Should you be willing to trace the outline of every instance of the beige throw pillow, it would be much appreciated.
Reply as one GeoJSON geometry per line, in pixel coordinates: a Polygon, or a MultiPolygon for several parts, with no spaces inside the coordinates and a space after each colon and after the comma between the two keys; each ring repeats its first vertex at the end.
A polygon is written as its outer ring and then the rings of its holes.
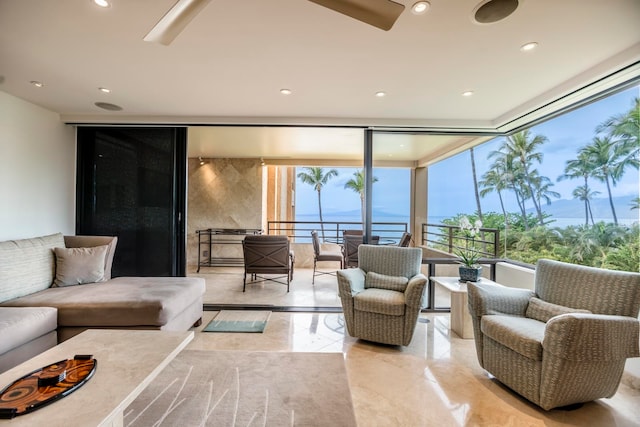
{"type": "Polygon", "coordinates": [[[104,265],[108,246],[100,246],[85,248],[55,248],[56,262],[56,276],[54,282],[54,286],[60,287],[85,284],[104,281],[104,265]]]}
{"type": "Polygon", "coordinates": [[[408,278],[401,276],[390,276],[377,273],[373,272],[367,272],[365,279],[365,288],[374,288],[392,290],[400,292],[404,292],[406,288],[408,283],[408,278]]]}
{"type": "Polygon", "coordinates": [[[558,315],[572,313],[591,313],[591,311],[583,309],[579,309],[553,304],[534,297],[531,297],[525,315],[527,318],[531,318],[545,323],[553,317],[558,315]]]}

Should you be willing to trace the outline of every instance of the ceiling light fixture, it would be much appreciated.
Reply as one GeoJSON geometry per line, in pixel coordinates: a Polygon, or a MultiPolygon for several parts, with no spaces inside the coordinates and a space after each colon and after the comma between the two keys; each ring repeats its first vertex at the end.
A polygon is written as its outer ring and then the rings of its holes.
{"type": "Polygon", "coordinates": [[[519,0],[482,0],[473,11],[472,17],[476,23],[483,24],[492,24],[502,20],[508,17],[515,12],[519,5],[519,0]]]}
{"type": "Polygon", "coordinates": [[[384,97],[386,96],[386,92],[382,91],[379,91],[375,93],[375,96],[378,97],[384,97]]]}
{"type": "Polygon", "coordinates": [[[411,11],[413,14],[417,15],[421,15],[425,13],[429,10],[431,5],[428,1],[418,1],[412,6],[411,11]]]}
{"type": "Polygon", "coordinates": [[[292,94],[292,91],[289,89],[284,88],[280,90],[280,93],[283,95],[288,95],[292,94]]]}
{"type": "Polygon", "coordinates": [[[520,47],[520,50],[524,52],[534,50],[536,47],[537,49],[538,44],[537,42],[528,42],[520,47]]]}
{"type": "Polygon", "coordinates": [[[98,6],[103,8],[107,8],[111,6],[110,2],[106,0],[92,0],[93,3],[98,6]]]}
{"type": "Polygon", "coordinates": [[[31,84],[39,88],[41,88],[45,85],[41,82],[37,81],[30,81],[30,85],[31,84]]]}
{"type": "Polygon", "coordinates": [[[95,102],[94,105],[100,108],[110,111],[120,111],[124,109],[121,106],[114,104],[103,102],[95,102]]]}
{"type": "Polygon", "coordinates": [[[472,91],[466,91],[462,93],[462,96],[467,97],[469,97],[473,95],[475,93],[472,91]]]}
{"type": "Polygon", "coordinates": [[[103,87],[99,87],[98,90],[104,93],[111,93],[111,90],[107,88],[103,87]]]}

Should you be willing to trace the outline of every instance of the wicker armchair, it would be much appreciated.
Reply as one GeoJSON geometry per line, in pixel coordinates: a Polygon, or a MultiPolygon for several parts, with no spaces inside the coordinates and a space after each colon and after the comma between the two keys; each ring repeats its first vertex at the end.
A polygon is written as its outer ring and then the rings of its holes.
{"type": "Polygon", "coordinates": [[[244,268],[243,293],[246,288],[247,278],[247,274],[251,274],[251,280],[260,282],[269,281],[286,284],[288,293],[293,274],[294,268],[294,253],[290,249],[290,244],[287,236],[271,235],[248,235],[243,240],[244,268]],[[284,278],[286,282],[279,281],[284,278]],[[276,277],[270,275],[281,275],[276,277]]]}
{"type": "Polygon", "coordinates": [[[427,279],[421,272],[422,250],[418,248],[404,248],[392,246],[361,245],[358,252],[359,268],[341,270],[337,271],[340,296],[348,332],[352,336],[375,342],[396,345],[409,345],[412,339],[420,310],[422,306],[423,292],[427,279]]]}
{"type": "Polygon", "coordinates": [[[480,365],[501,382],[527,399],[546,410],[590,401],[604,397],[612,397],[617,390],[624,368],[626,358],[639,356],[640,274],[592,268],[548,260],[538,260],[535,278],[535,292],[468,282],[468,301],[473,324],[477,354],[480,365]]]}

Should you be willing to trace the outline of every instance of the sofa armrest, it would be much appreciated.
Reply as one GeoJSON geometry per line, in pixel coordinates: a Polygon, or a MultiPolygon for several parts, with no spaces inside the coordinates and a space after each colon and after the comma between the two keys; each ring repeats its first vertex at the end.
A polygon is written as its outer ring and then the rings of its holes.
{"type": "Polygon", "coordinates": [[[424,307],[424,289],[427,282],[427,277],[423,274],[418,274],[410,279],[407,285],[405,292],[405,305],[413,307],[424,307]]]}
{"type": "Polygon", "coordinates": [[[337,271],[339,294],[340,298],[344,297],[351,298],[364,290],[365,278],[365,272],[360,269],[356,268],[354,269],[345,269],[337,271]]]}
{"type": "Polygon", "coordinates": [[[104,272],[105,281],[111,279],[111,273],[114,256],[118,238],[114,236],[64,236],[64,240],[66,248],[93,247],[107,245],[108,247],[105,261],[104,272]]]}
{"type": "Polygon", "coordinates": [[[544,335],[543,346],[544,351],[566,360],[581,362],[607,362],[640,356],[639,344],[640,322],[635,318],[621,316],[594,314],[572,313],[559,315],[552,318],[547,322],[544,335]]]}
{"type": "Polygon", "coordinates": [[[521,289],[478,283],[467,282],[469,310],[472,316],[481,316],[491,314],[501,314],[521,316],[525,316],[526,311],[530,298],[536,294],[533,291],[521,289]]]}

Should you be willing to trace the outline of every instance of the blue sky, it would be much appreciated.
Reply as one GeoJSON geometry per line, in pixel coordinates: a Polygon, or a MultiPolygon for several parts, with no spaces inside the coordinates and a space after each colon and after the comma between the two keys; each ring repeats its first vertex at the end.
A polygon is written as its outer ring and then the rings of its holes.
{"type": "MultiPolygon", "coordinates": [[[[536,166],[541,175],[546,176],[554,183],[553,190],[561,194],[561,198],[572,199],[572,191],[583,182],[576,180],[557,181],[558,176],[562,175],[567,160],[574,159],[578,150],[592,141],[597,126],[612,115],[631,109],[633,98],[640,96],[640,87],[637,86],[535,126],[531,129],[532,135],[541,134],[549,139],[541,148],[544,157],[542,163],[536,166]]],[[[452,216],[458,213],[472,213],[475,209],[470,161],[470,153],[466,151],[429,167],[429,217],[452,216]]],[[[380,180],[374,184],[374,211],[383,211],[391,214],[408,215],[409,210],[410,174],[408,169],[376,168],[373,174],[380,180]]],[[[350,190],[345,190],[344,185],[357,169],[351,168],[336,168],[340,174],[329,182],[322,192],[322,203],[325,216],[333,212],[360,211],[360,200],[358,194],[350,190]]],[[[317,214],[317,195],[311,186],[298,182],[296,190],[296,213],[303,214],[317,214]]],[[[639,196],[640,176],[636,169],[628,169],[624,176],[612,191],[614,196],[639,196]]],[[[485,173],[491,162],[486,160],[489,153],[499,148],[505,138],[497,138],[475,148],[478,179],[485,173]]],[[[481,199],[483,212],[501,212],[497,195],[493,194],[481,199]]],[[[607,197],[605,184],[590,179],[589,186],[601,193],[598,197],[607,197]]],[[[518,210],[515,200],[506,200],[506,210],[514,212],[518,210]]],[[[582,212],[578,212],[576,216],[581,217],[582,212]]]]}

